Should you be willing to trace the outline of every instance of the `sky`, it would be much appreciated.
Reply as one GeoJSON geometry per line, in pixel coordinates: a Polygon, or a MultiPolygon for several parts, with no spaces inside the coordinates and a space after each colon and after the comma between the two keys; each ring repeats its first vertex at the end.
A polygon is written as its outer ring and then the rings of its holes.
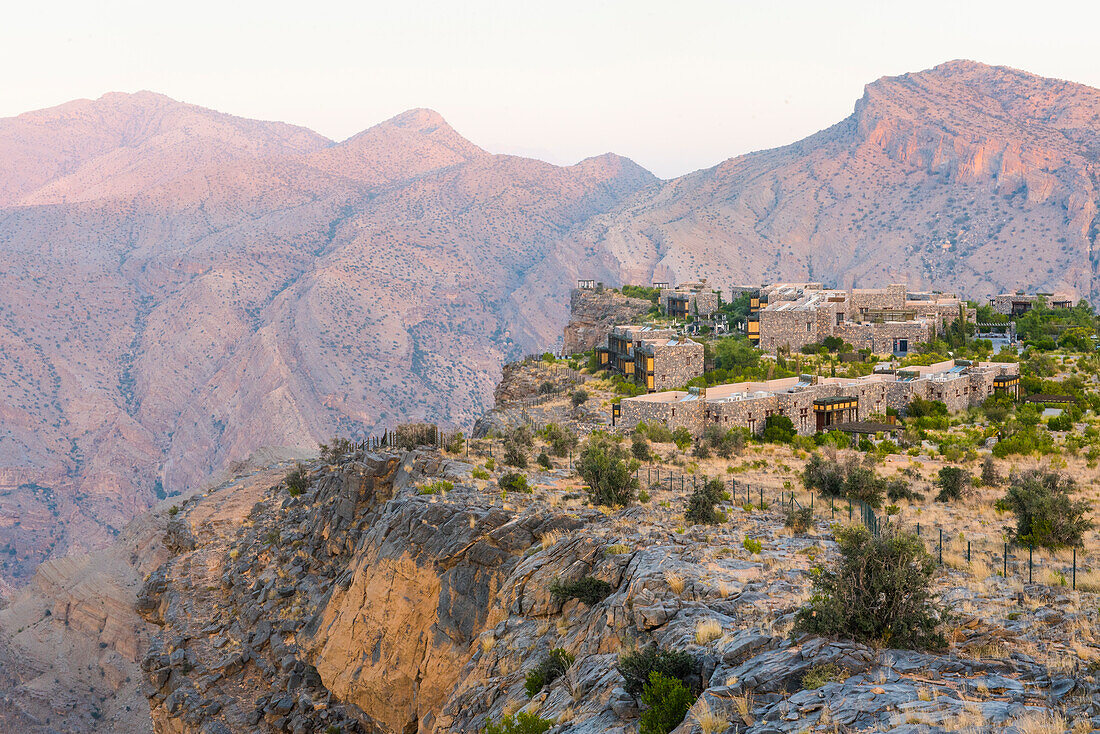
{"type": "Polygon", "coordinates": [[[865,2],[615,1],[495,2],[479,0],[372,2],[192,1],[187,2],[45,1],[7,6],[0,32],[0,118],[112,91],[151,90],[224,112],[303,125],[337,141],[412,107],[438,110],[458,132],[491,152],[527,155],[565,165],[608,151],[626,155],[665,179],[713,165],[735,155],[792,142],[846,118],[866,83],[961,57],[1100,87],[1100,2],[865,2]]]}

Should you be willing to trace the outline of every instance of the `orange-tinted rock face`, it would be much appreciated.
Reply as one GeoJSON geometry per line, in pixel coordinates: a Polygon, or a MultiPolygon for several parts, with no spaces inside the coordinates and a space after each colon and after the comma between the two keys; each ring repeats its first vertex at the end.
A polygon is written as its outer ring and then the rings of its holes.
{"type": "Polygon", "coordinates": [[[191,488],[261,446],[309,445],[334,435],[377,430],[411,418],[465,425],[489,406],[503,360],[556,346],[566,320],[568,291],[579,276],[617,283],[708,278],[716,283],[820,279],[841,286],[907,282],[913,287],[943,287],[976,297],[1017,287],[1094,295],[1100,91],[964,61],[924,72],[875,81],[843,122],[789,147],[753,153],[663,184],[626,159],[607,154],[567,167],[488,153],[462,138],[431,110],[412,110],[337,145],[303,128],[236,118],[146,93],[79,101],[0,122],[0,578],[23,578],[49,555],[102,542],[163,491],[191,488]]]}

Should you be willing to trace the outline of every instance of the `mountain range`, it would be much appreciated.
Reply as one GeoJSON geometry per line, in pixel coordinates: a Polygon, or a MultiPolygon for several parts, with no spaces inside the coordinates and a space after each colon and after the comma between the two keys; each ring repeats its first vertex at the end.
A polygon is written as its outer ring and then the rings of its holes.
{"type": "Polygon", "coordinates": [[[297,126],[238,118],[149,93],[110,94],[0,121],[0,578],[19,583],[45,558],[100,544],[158,498],[202,485],[262,447],[309,447],[334,435],[360,435],[419,418],[464,427],[489,406],[504,361],[556,345],[565,321],[569,286],[580,276],[612,283],[708,278],[717,285],[811,278],[845,286],[901,282],[981,297],[1007,289],[1036,288],[1095,298],[1100,177],[1100,90],[999,67],[958,60],[921,72],[873,81],[846,120],[790,146],[746,155],[664,182],[629,160],[609,153],[566,167],[486,151],[460,136],[433,110],[411,110],[339,143],[297,126]]]}

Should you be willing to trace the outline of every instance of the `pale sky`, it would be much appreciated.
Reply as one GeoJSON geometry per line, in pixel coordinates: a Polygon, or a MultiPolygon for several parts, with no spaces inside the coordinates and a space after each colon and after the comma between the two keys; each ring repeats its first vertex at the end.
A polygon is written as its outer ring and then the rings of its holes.
{"type": "Polygon", "coordinates": [[[491,2],[484,0],[357,2],[122,1],[44,2],[7,3],[0,28],[0,117],[113,91],[151,90],[228,113],[304,125],[338,141],[410,107],[430,107],[440,112],[461,134],[492,152],[530,155],[564,165],[609,151],[625,155],[665,178],[715,164],[737,154],[792,142],[847,117],[865,84],[881,76],[920,70],[957,57],[1004,65],[1100,87],[1100,2],[922,2],[628,1],[491,2]]]}

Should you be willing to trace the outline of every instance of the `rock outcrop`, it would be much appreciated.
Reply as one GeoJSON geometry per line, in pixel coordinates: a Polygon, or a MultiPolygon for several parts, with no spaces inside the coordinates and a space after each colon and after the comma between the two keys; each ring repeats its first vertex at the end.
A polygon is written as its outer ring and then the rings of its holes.
{"type": "Polygon", "coordinates": [[[564,330],[563,354],[570,355],[588,351],[605,343],[610,328],[617,324],[632,323],[636,317],[646,313],[654,304],[644,299],[627,297],[618,292],[605,289],[575,289],[571,292],[569,318],[564,330]]]}
{"type": "MultiPolygon", "coordinates": [[[[1027,589],[1040,604],[1013,610],[997,625],[989,623],[1001,602],[987,603],[982,617],[964,613],[955,619],[950,654],[874,649],[855,643],[789,635],[793,613],[806,597],[811,569],[834,550],[824,519],[802,537],[784,533],[780,512],[742,512],[722,527],[674,529],[680,508],[636,506],[610,514],[560,496],[565,471],[531,472],[534,494],[503,497],[495,483],[472,477],[470,465],[428,449],[399,454],[359,451],[308,468],[309,488],[293,496],[283,482],[235,503],[242,515],[221,523],[203,508],[217,493],[185,503],[167,532],[177,553],[148,578],[137,602],[145,619],[159,628],[141,665],[156,732],[314,731],[413,733],[472,732],[520,708],[556,722],[555,733],[634,732],[641,708],[616,668],[621,653],[651,643],[692,654],[696,665],[687,682],[703,692],[676,734],[705,732],[797,732],[811,725],[941,732],[981,724],[1003,725],[1054,709],[1100,725],[1097,682],[1084,668],[1057,668],[1011,649],[1012,640],[1035,634],[1070,645],[1075,634],[1049,622],[1075,613],[1080,624],[1095,617],[1057,590],[1027,589]],[[528,697],[525,675],[556,647],[576,657],[563,676],[528,697]],[[585,602],[553,593],[555,583],[594,579],[606,584],[607,598],[585,602]],[[1000,658],[973,654],[996,641],[1007,651],[1000,658]],[[765,540],[760,553],[738,550],[749,537],[765,540]],[[803,681],[828,670],[823,686],[808,689],[803,681]]],[[[988,578],[982,594],[1014,600],[1017,593],[1009,581],[988,578]]]]}

